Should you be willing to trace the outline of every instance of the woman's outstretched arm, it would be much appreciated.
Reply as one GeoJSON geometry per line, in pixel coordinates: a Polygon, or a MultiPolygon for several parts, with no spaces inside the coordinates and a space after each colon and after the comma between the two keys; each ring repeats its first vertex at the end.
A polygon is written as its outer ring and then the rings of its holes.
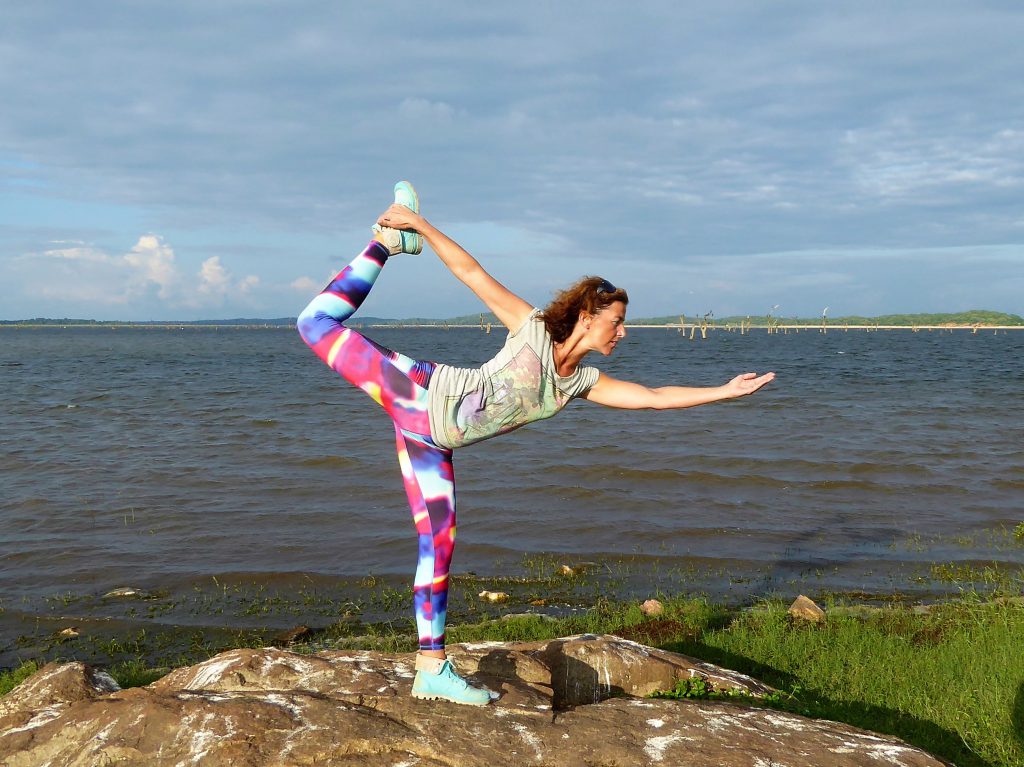
{"type": "Polygon", "coordinates": [[[583,397],[592,402],[611,407],[626,409],[672,409],[685,408],[743,396],[753,393],[775,378],[774,371],[758,376],[754,373],[741,374],[722,386],[716,387],[689,387],[671,386],[651,388],[635,383],[615,379],[601,373],[597,382],[583,397]]]}
{"type": "Polygon", "coordinates": [[[489,274],[471,254],[421,216],[401,205],[393,205],[378,218],[378,224],[398,229],[415,231],[422,236],[455,277],[464,283],[511,332],[519,329],[533,308],[530,304],[509,290],[489,274]]]}

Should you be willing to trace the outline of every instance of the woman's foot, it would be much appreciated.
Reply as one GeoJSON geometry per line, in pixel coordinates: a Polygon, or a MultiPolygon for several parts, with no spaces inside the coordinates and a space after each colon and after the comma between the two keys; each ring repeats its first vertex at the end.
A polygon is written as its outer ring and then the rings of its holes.
{"type": "Polygon", "coordinates": [[[413,684],[412,697],[429,700],[443,699],[458,704],[480,706],[488,705],[493,697],[489,690],[474,687],[456,673],[450,661],[444,658],[438,658],[418,654],[416,661],[416,676],[413,684]]]}
{"type": "MultiPolygon", "coordinates": [[[[391,255],[402,253],[417,255],[421,253],[423,246],[423,238],[416,232],[398,230],[387,226],[375,224],[372,228],[375,233],[375,238],[386,247],[391,255]]],[[[404,180],[397,183],[394,188],[395,204],[403,206],[411,210],[415,213],[419,213],[419,201],[417,193],[410,182],[404,180]]]]}

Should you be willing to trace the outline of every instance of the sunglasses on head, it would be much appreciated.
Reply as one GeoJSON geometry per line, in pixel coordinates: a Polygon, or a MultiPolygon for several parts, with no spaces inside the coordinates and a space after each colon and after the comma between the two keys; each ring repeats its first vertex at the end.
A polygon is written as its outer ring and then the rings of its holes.
{"type": "Polygon", "coordinates": [[[596,294],[611,293],[615,293],[618,289],[611,283],[607,280],[602,280],[599,284],[596,289],[596,294]]]}

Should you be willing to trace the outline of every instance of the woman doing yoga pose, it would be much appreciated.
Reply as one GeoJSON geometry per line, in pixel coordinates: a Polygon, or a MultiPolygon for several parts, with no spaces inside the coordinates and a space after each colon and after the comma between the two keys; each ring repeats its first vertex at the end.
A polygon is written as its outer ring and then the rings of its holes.
{"type": "Polygon", "coordinates": [[[609,355],[625,334],[626,291],[599,277],[586,277],[562,292],[542,312],[500,284],[465,250],[419,215],[419,200],[411,184],[403,181],[395,185],[395,202],[378,218],[372,242],[315,297],[297,318],[302,338],[325,363],[373,398],[393,419],[400,467],[420,542],[414,586],[414,603],[419,640],[413,696],[485,706],[493,695],[459,677],[445,655],[445,624],[449,570],[455,538],[455,486],[451,451],[554,415],[576,396],[609,407],[632,409],[666,409],[685,408],[750,394],[772,380],[775,373],[743,373],[722,386],[701,388],[670,386],[653,388],[612,378],[580,363],[590,351],[609,355]],[[504,345],[494,358],[476,370],[412,359],[378,344],[343,324],[360,306],[389,257],[402,253],[420,254],[425,240],[453,275],[470,288],[510,332],[504,345]]]}

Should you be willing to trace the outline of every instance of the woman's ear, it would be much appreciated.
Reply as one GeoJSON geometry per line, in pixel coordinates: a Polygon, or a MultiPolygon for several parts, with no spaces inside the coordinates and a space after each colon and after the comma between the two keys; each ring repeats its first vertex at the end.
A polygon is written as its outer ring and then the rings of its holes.
{"type": "Polygon", "coordinates": [[[589,330],[593,317],[593,315],[585,311],[580,311],[578,319],[578,324],[582,326],[584,329],[589,330]]]}

